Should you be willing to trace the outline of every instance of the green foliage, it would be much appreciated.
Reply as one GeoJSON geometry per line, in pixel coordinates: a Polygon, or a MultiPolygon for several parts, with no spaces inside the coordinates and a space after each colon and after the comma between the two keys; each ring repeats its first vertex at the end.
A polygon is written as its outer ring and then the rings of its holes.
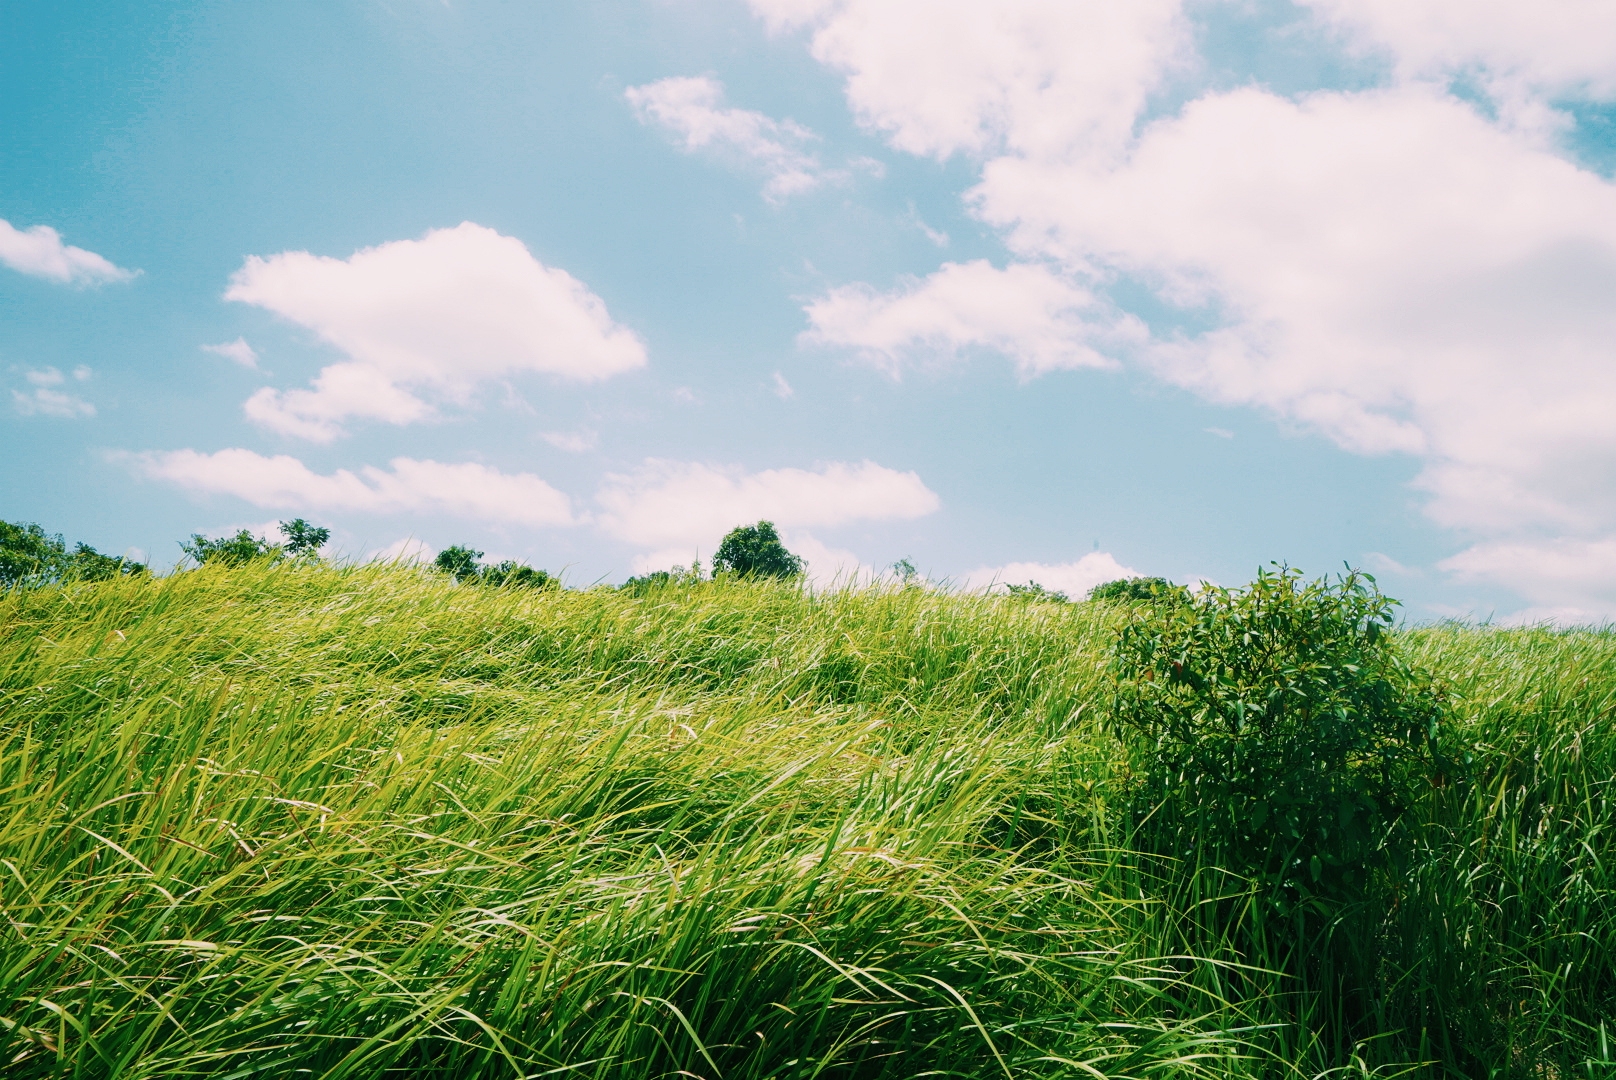
{"type": "Polygon", "coordinates": [[[72,581],[100,581],[126,575],[146,574],[145,565],[126,559],[102,554],[89,545],[77,543],[70,552],[61,536],[48,534],[37,524],[0,522],[0,587],[72,581]]]}
{"type": "Polygon", "coordinates": [[[1123,628],[1112,660],[1113,722],[1136,746],[1146,797],[1160,829],[1174,837],[1173,854],[1194,850],[1236,873],[1255,877],[1275,898],[1345,897],[1364,885],[1366,872],[1383,861],[1389,832],[1447,761],[1439,748],[1443,698],[1430,677],[1401,659],[1391,637],[1395,602],[1380,593],[1369,576],[1352,571],[1332,584],[1326,578],[1304,583],[1298,571],[1280,567],[1241,589],[1206,588],[1190,604],[1147,606],[1123,628]]]}
{"type": "Polygon", "coordinates": [[[483,565],[480,561],[484,553],[468,547],[456,545],[440,551],[433,565],[462,584],[478,584],[496,587],[547,589],[560,587],[560,581],[546,572],[512,560],[506,560],[494,565],[483,565]]]}
{"type": "Polygon", "coordinates": [[[258,560],[269,562],[278,561],[284,550],[255,535],[247,529],[242,529],[232,536],[209,538],[201,534],[193,534],[190,540],[179,545],[186,556],[200,565],[216,564],[233,567],[242,566],[258,560]]]}
{"type": "Polygon", "coordinates": [[[1028,601],[1064,603],[1069,603],[1069,598],[1065,593],[1047,589],[1035,581],[1029,581],[1024,584],[1006,584],[1007,594],[1013,598],[1028,601]]]}
{"type": "Polygon", "coordinates": [[[484,552],[459,545],[453,545],[440,551],[433,562],[436,568],[463,583],[477,579],[480,573],[480,561],[484,552]]]}
{"type": "Polygon", "coordinates": [[[286,539],[285,550],[287,554],[295,557],[302,556],[316,556],[320,549],[330,540],[330,529],[325,527],[315,527],[302,518],[296,518],[289,522],[279,522],[279,529],[286,539]]]}
{"type": "Polygon", "coordinates": [[[479,577],[482,584],[497,587],[528,588],[560,588],[560,581],[543,570],[511,560],[504,560],[495,565],[482,567],[479,577]]]}
{"type": "Polygon", "coordinates": [[[653,571],[641,576],[631,576],[618,589],[632,596],[645,596],[668,588],[685,587],[701,584],[705,580],[699,560],[693,560],[689,567],[676,566],[668,570],[653,571]]]}
{"type": "Polygon", "coordinates": [[[723,539],[713,559],[713,575],[730,574],[740,577],[764,577],[784,579],[801,575],[805,568],[804,560],[785,549],[772,522],[760,521],[756,525],[740,526],[730,531],[723,539]]]}
{"type": "Polygon", "coordinates": [[[1180,601],[1187,595],[1184,589],[1161,577],[1132,577],[1103,583],[1090,589],[1087,599],[1094,601],[1180,601]]]}
{"type": "Polygon", "coordinates": [[[0,520],[0,584],[7,587],[51,579],[59,573],[59,568],[65,556],[65,545],[60,537],[46,534],[39,525],[4,522],[0,520]]]}

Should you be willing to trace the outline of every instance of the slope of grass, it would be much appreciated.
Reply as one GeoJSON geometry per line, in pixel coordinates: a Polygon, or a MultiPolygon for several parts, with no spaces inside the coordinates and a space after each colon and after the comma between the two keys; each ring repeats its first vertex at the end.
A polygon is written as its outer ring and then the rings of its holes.
{"type": "Polygon", "coordinates": [[[1611,796],[1616,767],[1616,637],[1603,633],[1442,628],[1407,634],[1401,647],[1447,678],[1476,758],[1469,781],[1431,789],[1418,807],[1420,847],[1373,921],[1379,967],[1372,1015],[1346,1027],[1332,1020],[1332,994],[1288,976],[1283,932],[1204,918],[1210,902],[1241,921],[1240,886],[1211,869],[1134,856],[1123,801],[1129,766],[1103,724],[1103,667],[1125,606],[1037,603],[899,589],[816,595],[773,584],[675,587],[646,594],[468,589],[400,568],[220,569],[0,595],[0,1057],[8,1076],[883,1077],[1312,1077],[1317,1075],[1612,1076],[1616,951],[1611,796]]]}

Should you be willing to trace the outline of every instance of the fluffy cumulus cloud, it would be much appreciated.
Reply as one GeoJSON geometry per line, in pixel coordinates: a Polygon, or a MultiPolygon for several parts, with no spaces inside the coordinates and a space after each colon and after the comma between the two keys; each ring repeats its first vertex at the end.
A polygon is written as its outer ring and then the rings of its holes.
{"type": "MultiPolygon", "coordinates": [[[[1477,539],[1470,555],[1447,564],[1454,573],[1510,583],[1531,600],[1552,600],[1537,567],[1584,559],[1590,583],[1601,573],[1598,554],[1616,533],[1616,185],[1557,152],[1555,95],[1610,97],[1616,90],[1616,8],[1579,0],[1524,6],[1496,0],[1310,0],[1319,18],[1395,59],[1392,77],[1380,88],[1284,97],[1255,88],[1209,92],[1160,117],[1147,114],[1147,96],[1185,56],[1177,4],[1039,3],[938,5],[936,17],[901,16],[909,5],[868,0],[752,0],[776,26],[809,26],[814,55],[843,74],[852,111],[902,149],[935,157],[962,150],[981,155],[981,179],[966,201],[1024,259],[1055,268],[1054,276],[1102,295],[1118,277],[1141,284],[1209,329],[1136,341],[1131,353],[1164,378],[1219,402],[1248,404],[1314,428],[1352,452],[1417,455],[1432,518],[1477,539]],[[1454,92],[1465,79],[1492,99],[1479,106],[1454,92]],[[1556,552],[1554,559],[1502,558],[1522,548],[1556,552]]],[[[929,314],[914,305],[896,341],[952,340],[960,315],[941,305],[929,314]]],[[[884,315],[879,293],[841,289],[808,308],[816,333],[827,300],[846,296],[884,315]]],[[[1013,333],[975,339],[1028,367],[1013,333]]],[[[868,351],[872,345],[847,332],[844,344],[868,351]]]]}
{"type": "Polygon", "coordinates": [[[979,568],[967,574],[962,583],[966,588],[989,589],[1034,582],[1050,590],[1064,593],[1072,600],[1082,599],[1096,585],[1124,578],[1140,576],[1139,572],[1120,563],[1109,552],[1091,552],[1072,562],[1055,564],[1019,562],[999,566],[979,568]]]}
{"type": "Polygon", "coordinates": [[[41,224],[21,231],[0,218],[0,262],[19,272],[63,284],[86,285],[131,280],[137,273],[120,268],[99,254],[64,243],[56,230],[41,224]]]}
{"type": "Polygon", "coordinates": [[[996,0],[750,0],[751,7],[777,30],[809,27],[813,56],[847,75],[847,97],[861,123],[886,134],[897,149],[942,158],[959,151],[981,153],[997,150],[1044,155],[1078,146],[1098,153],[1122,146],[1149,94],[1160,85],[1166,72],[1189,58],[1190,37],[1177,0],[996,0]]]}
{"type": "Polygon", "coordinates": [[[664,568],[712,552],[724,534],[737,525],[768,519],[799,543],[810,537],[800,530],[845,525],[853,522],[914,519],[934,512],[941,503],[915,472],[901,472],[867,461],[856,464],[833,462],[812,470],[789,468],[749,473],[737,467],[652,459],[634,473],[609,475],[595,498],[601,509],[596,523],[611,536],[647,552],[635,561],[636,570],[664,568]]]}
{"type": "Polygon", "coordinates": [[[738,159],[762,171],[766,177],[764,196],[774,202],[813,189],[844,174],[827,170],[808,148],[818,137],[811,131],[790,120],[777,120],[759,112],[725,106],[723,84],[709,76],[695,77],[672,77],[625,90],[625,96],[643,122],[654,124],[673,134],[687,151],[705,150],[738,159]]]}
{"type": "MultiPolygon", "coordinates": [[[[37,415],[65,419],[89,418],[95,416],[97,411],[93,404],[67,391],[68,377],[55,367],[23,371],[27,390],[12,389],[13,404],[18,413],[25,416],[37,415]]],[[[72,371],[72,382],[83,383],[91,379],[91,369],[81,365],[72,371]]]]}
{"type": "Polygon", "coordinates": [[[603,301],[569,273],[540,263],[520,241],[467,221],[456,228],[431,231],[418,240],[394,241],[339,259],[298,251],[248,259],[232,279],[225,298],[261,307],[311,331],[347,356],[322,370],[309,389],[260,389],[244,406],[249,419],[280,433],[324,442],[339,436],[348,420],[368,418],[401,425],[433,417],[440,403],[467,403],[478,383],[522,373],[541,373],[578,381],[598,380],[645,365],[647,353],[637,335],[612,321],[603,301]]]}
{"type": "Polygon", "coordinates": [[[1062,368],[1113,366],[1113,362],[1095,348],[1096,341],[1117,347],[1148,337],[1141,323],[1096,300],[1093,294],[1042,266],[1022,263],[998,269],[982,259],[963,264],[947,263],[925,279],[907,281],[884,293],[859,283],[834,289],[805,308],[812,328],[802,336],[807,343],[853,348],[863,359],[895,375],[907,361],[946,357],[977,349],[993,350],[1012,358],[1024,376],[1062,368]]]}
{"type": "Polygon", "coordinates": [[[569,498],[532,473],[508,473],[476,463],[451,464],[401,457],[393,459],[386,470],[372,466],[320,475],[290,455],[265,456],[246,449],[232,448],[209,454],[189,449],[115,456],[141,476],[170,483],[199,495],[230,495],[259,507],[289,510],[354,511],[379,514],[417,513],[448,514],[489,522],[538,527],[576,524],[569,498]]]}

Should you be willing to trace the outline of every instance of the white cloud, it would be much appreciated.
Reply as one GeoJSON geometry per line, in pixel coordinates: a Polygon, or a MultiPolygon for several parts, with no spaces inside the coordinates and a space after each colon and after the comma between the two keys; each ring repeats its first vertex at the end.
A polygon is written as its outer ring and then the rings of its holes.
{"type": "Polygon", "coordinates": [[[1024,377],[1062,368],[1114,366],[1114,362],[1097,350],[1095,344],[1125,345],[1149,337],[1141,322],[1119,314],[1085,290],[1040,265],[1017,263],[1000,270],[981,259],[967,263],[947,263],[923,280],[909,279],[890,292],[880,293],[861,283],[837,288],[805,307],[812,328],[801,337],[805,343],[854,348],[866,361],[894,375],[910,360],[953,356],[970,349],[990,349],[1011,357],[1024,377]]]}
{"type": "Polygon", "coordinates": [[[1121,564],[1109,552],[1091,552],[1073,562],[1058,564],[1044,564],[1033,562],[1018,562],[996,567],[983,567],[967,573],[961,583],[965,588],[983,589],[1034,582],[1048,589],[1064,593],[1073,600],[1083,600],[1094,586],[1117,579],[1141,576],[1139,572],[1121,564]]]}
{"type": "Polygon", "coordinates": [[[842,0],[820,3],[797,0],[749,0],[775,30],[807,25],[813,29],[812,52],[819,61],[846,74],[848,100],[861,123],[887,134],[893,146],[914,154],[942,157],[958,152],[985,153],[1004,146],[1014,153],[1041,154],[1081,147],[1090,152],[1105,152],[1122,147],[1148,94],[1160,84],[1163,74],[1188,57],[1190,37],[1177,0],[995,0],[842,0]]]}
{"type": "Polygon", "coordinates": [[[1527,599],[1532,606],[1509,617],[1508,622],[1595,623],[1616,620],[1616,535],[1599,538],[1487,542],[1472,547],[1438,564],[1462,582],[1481,582],[1504,585],[1527,599]]]}
{"type": "Polygon", "coordinates": [[[773,203],[813,189],[829,181],[845,178],[845,172],[827,170],[806,147],[818,138],[813,132],[790,120],[777,120],[755,111],[725,107],[723,85],[713,77],[673,77],[625,90],[625,96],[643,122],[656,124],[680,138],[686,151],[707,150],[736,156],[762,170],[767,177],[763,194],[773,203]]]}
{"type": "Polygon", "coordinates": [[[257,353],[244,338],[238,337],[234,342],[201,346],[202,351],[223,357],[247,369],[257,370],[259,357],[257,353]]]}
{"type": "MultiPolygon", "coordinates": [[[[11,390],[15,410],[25,416],[39,415],[65,419],[88,418],[97,415],[94,405],[59,388],[65,384],[66,376],[54,367],[24,370],[24,378],[31,387],[27,391],[11,390]]],[[[87,381],[91,374],[90,369],[81,365],[75,368],[72,374],[75,381],[87,381]]]]}
{"type": "Polygon", "coordinates": [[[795,396],[795,390],[780,372],[776,371],[773,376],[773,390],[776,396],[783,400],[788,400],[795,396]]]}
{"type": "Polygon", "coordinates": [[[571,432],[556,431],[540,433],[540,437],[553,447],[569,453],[582,453],[595,448],[599,442],[598,433],[592,430],[580,430],[571,432]]]}
{"type": "Polygon", "coordinates": [[[191,450],[114,455],[147,478],[169,482],[194,493],[231,495],[263,508],[346,510],[373,513],[447,514],[491,522],[542,527],[576,525],[569,498],[533,474],[510,474],[476,463],[449,464],[399,457],[390,461],[390,471],[367,465],[356,473],[345,468],[328,475],[315,473],[299,460],[287,455],[266,456],[234,447],[209,454],[191,450]]]}
{"type": "MultiPolygon", "coordinates": [[[[966,202],[1031,265],[1056,267],[1051,279],[1099,293],[1121,277],[1212,330],[1165,333],[1130,350],[1161,377],[1218,402],[1248,405],[1320,431],[1350,452],[1415,454],[1430,516],[1489,545],[1549,535],[1566,544],[1599,544],[1616,525],[1616,184],[1567,160],[1549,135],[1570,118],[1551,112],[1554,95],[1616,96],[1616,8],[1589,0],[1526,5],[1500,0],[1311,0],[1311,6],[1368,45],[1392,50],[1397,74],[1383,89],[1283,97],[1255,88],[1204,94],[1172,115],[1146,120],[1145,97],[1188,52],[1176,3],[1021,2],[998,5],[857,0],[750,0],[775,27],[808,26],[815,57],[844,74],[852,111],[902,150],[939,157],[961,150],[983,155],[981,180],[966,202]],[[1449,92],[1454,79],[1493,96],[1496,115],[1449,92]]],[[[959,340],[1009,353],[1027,370],[1022,334],[1059,342],[1045,315],[1023,313],[988,334],[946,304],[896,306],[923,287],[885,295],[858,285],[825,298],[811,333],[854,345],[888,366],[927,339],[947,351],[959,340]]],[[[1495,564],[1527,594],[1543,589],[1524,560],[1495,564]]]]}
{"type": "Polygon", "coordinates": [[[1434,495],[1428,510],[1441,524],[1495,531],[1546,523],[1583,530],[1616,523],[1616,368],[1616,187],[1499,127],[1451,97],[1409,87],[1372,93],[1320,94],[1296,103],[1252,89],[1205,98],[1147,129],[1126,165],[1106,171],[1003,160],[990,166],[979,196],[985,215],[1011,229],[1015,244],[1042,254],[1104,262],[1154,281],[1169,300],[1215,302],[1226,315],[1223,327],[1196,337],[1159,340],[1151,353],[1161,375],[1217,401],[1256,405],[1314,426],[1353,451],[1418,453],[1428,463],[1418,485],[1434,495]]]}
{"type": "Polygon", "coordinates": [[[249,419],[281,433],[323,442],[338,437],[346,420],[363,417],[402,425],[429,418],[437,412],[431,400],[466,403],[477,383],[528,371],[582,381],[601,379],[645,365],[645,347],[633,332],[613,322],[602,300],[565,271],[540,264],[520,241],[467,221],[456,228],[430,231],[419,240],[397,241],[362,250],[343,260],[298,251],[248,259],[234,276],[224,298],[260,306],[312,331],[349,357],[322,370],[309,390],[260,389],[244,406],[249,419]]]}
{"type": "Polygon", "coordinates": [[[138,273],[120,268],[96,253],[63,243],[59,234],[49,226],[39,225],[20,231],[5,220],[0,219],[0,262],[22,273],[63,284],[85,285],[130,280],[138,273]]]}
{"type": "Polygon", "coordinates": [[[367,561],[405,564],[410,565],[432,562],[437,552],[430,546],[412,536],[401,538],[386,546],[369,553],[367,561]]]}
{"type": "Polygon", "coordinates": [[[1326,20],[1347,32],[1360,44],[1391,52],[1404,78],[1474,74],[1504,92],[1611,95],[1616,92],[1616,8],[1604,0],[1539,0],[1528,5],[1512,0],[1300,0],[1326,20]]]}
{"type": "Polygon", "coordinates": [[[650,568],[687,562],[700,551],[710,555],[725,534],[738,525],[769,519],[783,531],[842,525],[857,521],[904,520],[925,516],[937,510],[941,502],[914,472],[900,472],[866,461],[857,464],[833,462],[812,470],[789,468],[747,473],[739,467],[650,459],[634,474],[610,474],[595,498],[603,510],[596,520],[605,533],[653,553],[640,561],[650,568]]]}

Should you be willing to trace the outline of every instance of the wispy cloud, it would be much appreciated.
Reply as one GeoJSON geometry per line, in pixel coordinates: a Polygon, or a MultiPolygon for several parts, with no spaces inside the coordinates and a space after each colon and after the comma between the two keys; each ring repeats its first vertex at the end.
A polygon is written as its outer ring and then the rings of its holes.
{"type": "Polygon", "coordinates": [[[577,431],[554,431],[541,433],[540,437],[551,446],[569,453],[581,453],[594,449],[599,443],[598,433],[592,430],[579,430],[577,431]]]}
{"type": "Polygon", "coordinates": [[[736,157],[765,173],[764,197],[775,203],[847,176],[845,170],[828,170],[807,147],[819,138],[814,132],[790,120],[776,120],[760,112],[724,106],[724,86],[713,77],[671,77],[625,90],[625,97],[644,123],[654,123],[678,137],[686,151],[707,150],[736,157]]]}
{"type": "Polygon", "coordinates": [[[1116,312],[1087,291],[1040,265],[1013,264],[1001,270],[981,259],[967,263],[947,263],[924,279],[910,279],[883,293],[861,283],[834,289],[805,307],[812,328],[803,335],[804,343],[852,348],[867,361],[895,376],[908,364],[929,358],[949,357],[974,349],[992,350],[1012,358],[1024,376],[1062,368],[1109,367],[1116,363],[1096,346],[1133,343],[1148,336],[1140,322],[1116,312]]]}
{"type": "Polygon", "coordinates": [[[651,552],[636,562],[636,569],[655,568],[689,560],[700,550],[711,551],[730,528],[766,518],[785,530],[833,527],[857,521],[908,520],[936,512],[941,502],[915,472],[901,472],[867,461],[857,463],[831,462],[812,470],[788,468],[749,473],[735,466],[651,459],[634,473],[609,475],[595,499],[603,510],[596,521],[608,535],[651,552]]]}
{"type": "Polygon", "coordinates": [[[202,351],[223,357],[246,369],[257,370],[259,357],[253,347],[239,336],[234,342],[201,346],[202,351]]]}
{"type": "Polygon", "coordinates": [[[1072,562],[1055,564],[1020,562],[979,568],[965,575],[962,584],[970,588],[990,588],[1034,582],[1048,589],[1064,593],[1073,600],[1085,599],[1090,589],[1105,582],[1139,576],[1139,572],[1118,562],[1110,552],[1091,552],[1072,562]]]}
{"type": "MultiPolygon", "coordinates": [[[[55,367],[25,370],[24,377],[30,388],[26,391],[13,389],[11,393],[16,411],[25,416],[39,415],[67,419],[88,418],[96,415],[96,407],[87,401],[62,389],[67,383],[67,377],[55,367]]],[[[90,368],[80,365],[73,370],[72,377],[75,382],[83,383],[91,378],[90,368]]]]}
{"type": "Polygon", "coordinates": [[[47,226],[39,225],[20,231],[7,221],[0,219],[0,262],[22,273],[64,284],[86,285],[131,280],[138,272],[120,268],[99,254],[80,248],[64,244],[59,233],[47,226]]]}

